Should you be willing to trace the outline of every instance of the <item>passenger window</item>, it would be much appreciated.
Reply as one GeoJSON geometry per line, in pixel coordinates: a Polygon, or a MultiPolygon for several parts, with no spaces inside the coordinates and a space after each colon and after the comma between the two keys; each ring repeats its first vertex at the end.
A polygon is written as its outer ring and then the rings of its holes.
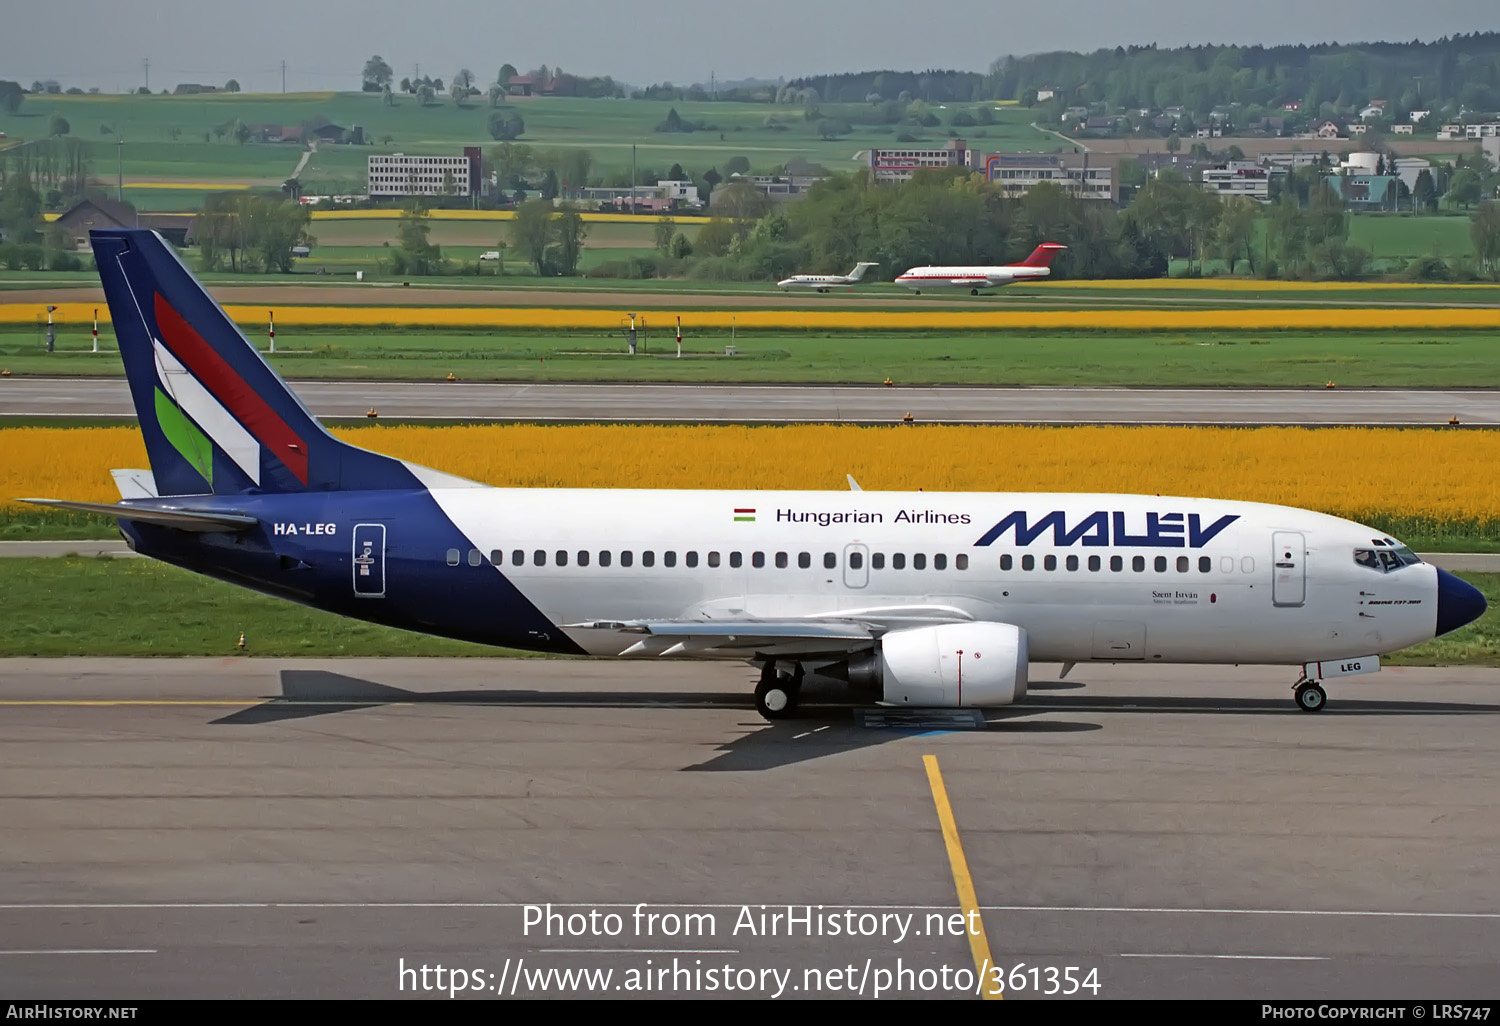
{"type": "Polygon", "coordinates": [[[1055,571],[1057,566],[1057,560],[1055,555],[1048,554],[1043,560],[1043,568],[1047,571],[1055,571]]]}
{"type": "Polygon", "coordinates": [[[446,561],[449,566],[457,566],[460,561],[460,550],[456,548],[450,548],[446,554],[446,561]]]}
{"type": "Polygon", "coordinates": [[[802,569],[808,569],[811,565],[811,556],[806,551],[798,554],[798,567],[802,569]]]}
{"type": "Polygon", "coordinates": [[[503,564],[503,550],[496,549],[491,551],[491,561],[494,565],[499,566],[503,564]]]}
{"type": "Polygon", "coordinates": [[[863,554],[857,551],[848,553],[848,564],[850,569],[857,570],[863,568],[863,554]]]}
{"type": "Polygon", "coordinates": [[[641,563],[643,567],[653,567],[655,564],[655,553],[651,550],[644,550],[641,556],[641,563]]]}
{"type": "Polygon", "coordinates": [[[533,554],[533,563],[537,566],[545,566],[546,554],[544,550],[535,550],[533,554]]]}
{"type": "Polygon", "coordinates": [[[1101,570],[1102,563],[1101,558],[1097,555],[1091,555],[1088,560],[1088,569],[1091,571],[1096,572],[1101,570]]]}
{"type": "Polygon", "coordinates": [[[512,565],[519,566],[525,566],[525,556],[524,551],[519,549],[512,552],[512,565]]]}
{"type": "Polygon", "coordinates": [[[917,553],[912,555],[912,568],[915,570],[922,570],[926,568],[926,556],[922,553],[917,553]]]}
{"type": "Polygon", "coordinates": [[[906,557],[904,553],[896,553],[892,555],[892,569],[897,570],[901,570],[905,569],[906,563],[906,557]]]}
{"type": "Polygon", "coordinates": [[[1066,557],[1066,569],[1069,571],[1077,571],[1079,568],[1079,557],[1075,555],[1070,555],[1066,557]]]}
{"type": "Polygon", "coordinates": [[[711,568],[716,568],[720,566],[721,559],[720,554],[716,549],[708,553],[707,558],[707,565],[711,568]]]}
{"type": "Polygon", "coordinates": [[[1155,572],[1161,573],[1167,571],[1168,567],[1168,559],[1164,556],[1156,556],[1154,562],[1154,566],[1155,572]]]}
{"type": "Polygon", "coordinates": [[[590,554],[588,550],[578,550],[576,562],[579,567],[587,567],[590,563],[590,554]]]}
{"type": "Polygon", "coordinates": [[[752,566],[756,568],[764,568],[766,561],[765,553],[757,551],[752,554],[752,566]]]}
{"type": "Polygon", "coordinates": [[[740,568],[743,562],[742,553],[735,551],[731,551],[729,559],[730,568],[740,568]]]}
{"type": "Polygon", "coordinates": [[[686,567],[693,568],[698,565],[698,555],[696,551],[689,551],[685,553],[684,562],[686,567]]]}
{"type": "Polygon", "coordinates": [[[1242,558],[1241,564],[1243,573],[1254,573],[1254,558],[1246,556],[1242,558]]]}
{"type": "Polygon", "coordinates": [[[668,568],[675,567],[677,562],[677,554],[670,550],[663,553],[663,565],[668,568]]]}
{"type": "Polygon", "coordinates": [[[1022,571],[1030,571],[1035,569],[1035,557],[1029,554],[1022,555],[1021,564],[1022,571]]]}
{"type": "Polygon", "coordinates": [[[568,562],[568,554],[566,550],[558,550],[555,554],[555,563],[559,566],[566,566],[568,562]]]}
{"type": "Polygon", "coordinates": [[[1225,574],[1233,573],[1234,569],[1234,558],[1229,556],[1225,556],[1221,558],[1221,572],[1225,574]]]}
{"type": "Polygon", "coordinates": [[[884,569],[885,563],[885,553],[874,553],[871,557],[871,563],[872,569],[879,570],[884,569]]]}
{"type": "Polygon", "coordinates": [[[1205,556],[1199,557],[1199,571],[1202,573],[1207,573],[1211,572],[1212,566],[1212,561],[1211,557],[1205,556]]]}
{"type": "Polygon", "coordinates": [[[1110,569],[1114,572],[1119,572],[1123,570],[1123,559],[1120,555],[1111,556],[1110,563],[1110,569]]]}
{"type": "Polygon", "coordinates": [[[633,553],[629,550],[621,551],[619,565],[623,567],[630,567],[633,563],[633,553]]]}
{"type": "Polygon", "coordinates": [[[1000,555],[999,568],[1003,571],[1008,571],[1012,569],[1013,563],[1013,558],[1009,553],[1000,555]]]}
{"type": "Polygon", "coordinates": [[[966,554],[960,554],[955,557],[955,570],[964,571],[969,568],[969,556],[966,554]]]}
{"type": "Polygon", "coordinates": [[[788,554],[785,552],[777,552],[775,555],[775,566],[778,568],[788,568],[788,554]]]}
{"type": "Polygon", "coordinates": [[[1145,568],[1145,558],[1142,556],[1135,556],[1132,560],[1132,568],[1134,572],[1143,572],[1145,568]]]}
{"type": "Polygon", "coordinates": [[[611,552],[608,550],[601,550],[598,555],[598,565],[601,567],[607,567],[611,565],[611,552]]]}
{"type": "Polygon", "coordinates": [[[483,557],[479,550],[475,549],[470,549],[468,553],[468,565],[476,567],[482,565],[483,557]]]}
{"type": "Polygon", "coordinates": [[[933,558],[933,568],[936,570],[945,570],[947,567],[947,558],[945,554],[935,554],[933,558]]]}
{"type": "Polygon", "coordinates": [[[1176,568],[1179,573],[1186,573],[1190,571],[1191,561],[1189,557],[1185,556],[1179,556],[1176,561],[1176,568]]]}
{"type": "Polygon", "coordinates": [[[837,563],[836,553],[829,552],[824,555],[823,565],[827,569],[832,569],[836,567],[837,563]]]}

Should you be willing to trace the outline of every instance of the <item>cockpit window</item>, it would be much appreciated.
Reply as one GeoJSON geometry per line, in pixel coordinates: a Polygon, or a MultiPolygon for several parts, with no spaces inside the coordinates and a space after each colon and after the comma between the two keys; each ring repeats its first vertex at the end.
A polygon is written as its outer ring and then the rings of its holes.
{"type": "Polygon", "coordinates": [[[1394,542],[1394,548],[1358,549],[1354,550],[1354,560],[1356,564],[1384,573],[1394,572],[1406,566],[1418,564],[1422,562],[1409,547],[1394,542]]]}

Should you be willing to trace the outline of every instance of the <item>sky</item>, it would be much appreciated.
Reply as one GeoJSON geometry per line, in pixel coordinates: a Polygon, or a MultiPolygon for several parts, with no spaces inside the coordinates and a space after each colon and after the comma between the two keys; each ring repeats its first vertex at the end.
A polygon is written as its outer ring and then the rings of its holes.
{"type": "Polygon", "coordinates": [[[491,82],[507,61],[524,72],[542,64],[580,75],[607,75],[634,85],[784,77],[844,71],[944,68],[984,71],[997,56],[1137,44],[1294,43],[1428,40],[1455,33],[1500,30],[1500,4],[1492,0],[1360,0],[1356,3],[1298,0],[1225,3],[1220,0],[1025,0],[947,0],[942,6],[914,0],[718,0],[696,3],[661,0],[441,0],[425,3],[362,0],[48,0],[11,4],[0,28],[0,80],[40,81],[120,93],[148,83],[154,92],[185,82],[219,85],[234,77],[245,91],[275,92],[286,91],[358,90],[364,60],[379,53],[400,78],[415,71],[448,81],[461,67],[473,70],[479,82],[491,82]]]}

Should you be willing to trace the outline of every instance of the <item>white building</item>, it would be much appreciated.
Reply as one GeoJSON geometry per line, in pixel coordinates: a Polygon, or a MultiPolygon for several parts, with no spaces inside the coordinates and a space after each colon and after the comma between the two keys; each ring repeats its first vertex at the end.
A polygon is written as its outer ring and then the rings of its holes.
{"type": "Polygon", "coordinates": [[[1284,173],[1284,169],[1261,165],[1251,161],[1229,161],[1224,166],[1202,169],[1200,187],[1221,197],[1243,196],[1265,202],[1269,201],[1269,185],[1272,174],[1284,173]]]}
{"type": "Polygon", "coordinates": [[[1493,123],[1470,124],[1464,126],[1464,138],[1471,140],[1490,138],[1500,136],[1500,123],[1493,123]]]}
{"type": "Polygon", "coordinates": [[[1392,134],[1401,135],[1414,135],[1414,124],[1396,124],[1391,127],[1392,134]]]}
{"type": "Polygon", "coordinates": [[[1118,197],[1113,169],[1109,164],[1091,163],[1086,153],[1078,161],[1067,161],[1055,156],[995,154],[987,157],[984,164],[986,178],[999,184],[1002,196],[1013,198],[1023,196],[1039,183],[1048,182],[1079,198],[1113,201],[1118,197]]]}
{"type": "Polygon", "coordinates": [[[1439,141],[1449,141],[1464,138],[1464,126],[1459,124],[1444,124],[1436,135],[1439,141]]]}
{"type": "Polygon", "coordinates": [[[371,197],[398,197],[418,195],[467,197],[478,193],[480,169],[480,152],[478,147],[468,147],[462,156],[439,156],[394,154],[368,157],[368,192],[371,197]]]}
{"type": "Polygon", "coordinates": [[[973,168],[977,159],[977,153],[968,149],[964,139],[953,139],[942,149],[886,148],[874,148],[869,151],[869,165],[876,181],[907,181],[920,168],[934,167],[938,168],[960,166],[973,168]]]}

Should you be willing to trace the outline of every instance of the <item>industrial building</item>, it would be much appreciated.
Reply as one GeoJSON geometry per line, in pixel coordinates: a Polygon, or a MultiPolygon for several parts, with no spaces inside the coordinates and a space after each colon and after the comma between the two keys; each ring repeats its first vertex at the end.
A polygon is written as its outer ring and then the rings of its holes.
{"type": "Polygon", "coordinates": [[[899,148],[874,148],[869,151],[869,166],[876,182],[908,181],[917,170],[924,168],[964,167],[976,168],[979,157],[977,151],[970,150],[964,139],[952,139],[941,149],[903,147],[899,148]]]}
{"type": "Polygon", "coordinates": [[[993,154],[984,160],[985,177],[1000,185],[1002,195],[1013,198],[1023,196],[1039,183],[1050,183],[1079,198],[1114,202],[1118,201],[1118,183],[1112,166],[1096,159],[1091,164],[1088,152],[1076,157],[1062,157],[1049,155],[993,154]]]}

